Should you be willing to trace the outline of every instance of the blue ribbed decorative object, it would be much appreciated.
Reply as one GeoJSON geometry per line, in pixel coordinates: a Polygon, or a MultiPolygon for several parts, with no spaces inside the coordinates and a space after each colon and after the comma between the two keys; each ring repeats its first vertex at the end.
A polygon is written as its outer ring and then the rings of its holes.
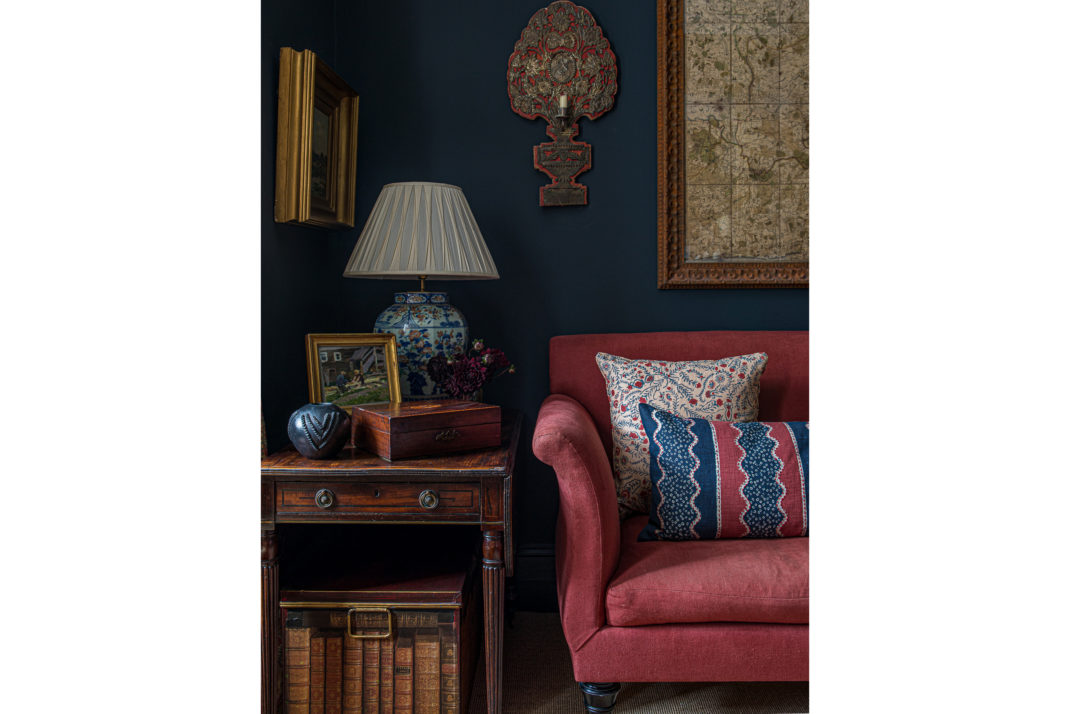
{"type": "Polygon", "coordinates": [[[350,433],[350,417],[344,410],[331,402],[307,404],[293,412],[288,422],[287,433],[295,448],[304,456],[311,459],[323,459],[333,457],[344,445],[350,433]]]}

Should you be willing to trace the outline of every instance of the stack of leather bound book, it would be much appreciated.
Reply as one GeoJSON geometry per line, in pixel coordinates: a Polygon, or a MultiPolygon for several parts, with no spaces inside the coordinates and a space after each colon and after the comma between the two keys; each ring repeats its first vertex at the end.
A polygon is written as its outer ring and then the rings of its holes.
{"type": "Polygon", "coordinates": [[[437,566],[437,571],[411,577],[404,562],[360,576],[364,582],[341,588],[336,581],[330,589],[309,588],[284,590],[279,594],[285,620],[285,645],[282,686],[283,712],[297,714],[459,714],[466,711],[480,646],[481,626],[481,599],[476,559],[471,558],[459,569],[437,566]]]}

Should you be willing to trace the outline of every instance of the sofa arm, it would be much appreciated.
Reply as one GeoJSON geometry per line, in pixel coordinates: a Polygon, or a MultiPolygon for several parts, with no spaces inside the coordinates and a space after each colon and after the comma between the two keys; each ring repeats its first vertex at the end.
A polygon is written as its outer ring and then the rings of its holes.
{"type": "Polygon", "coordinates": [[[616,568],[620,553],[620,526],[615,488],[609,461],[591,416],[581,404],[566,395],[552,394],[541,405],[533,436],[533,452],[537,458],[554,468],[559,485],[560,501],[556,540],[557,589],[564,634],[572,651],[578,650],[605,622],[605,593],[608,580],[616,568]]]}

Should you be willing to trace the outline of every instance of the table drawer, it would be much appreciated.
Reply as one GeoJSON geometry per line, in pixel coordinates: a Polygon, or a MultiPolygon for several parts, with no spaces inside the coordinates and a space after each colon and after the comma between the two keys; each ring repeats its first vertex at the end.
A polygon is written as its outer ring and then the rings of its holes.
{"type": "Polygon", "coordinates": [[[302,482],[298,483],[277,483],[276,488],[276,512],[278,516],[297,515],[303,516],[356,514],[381,515],[467,515],[478,516],[480,512],[480,483],[390,483],[368,484],[337,482],[302,482]]]}

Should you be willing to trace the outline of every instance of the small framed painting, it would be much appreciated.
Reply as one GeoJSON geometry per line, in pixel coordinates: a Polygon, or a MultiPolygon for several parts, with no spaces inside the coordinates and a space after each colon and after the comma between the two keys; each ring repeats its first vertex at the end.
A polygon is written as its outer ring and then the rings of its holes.
{"type": "Polygon", "coordinates": [[[351,413],[354,405],[382,402],[401,402],[401,396],[395,336],[389,333],[339,334],[316,333],[306,335],[306,349],[310,403],[330,402],[351,413]]]}
{"type": "Polygon", "coordinates": [[[328,228],[354,227],[358,112],[359,98],[349,86],[310,50],[298,51],[285,46],[280,52],[276,172],[275,221],[310,225],[328,228]]]}

